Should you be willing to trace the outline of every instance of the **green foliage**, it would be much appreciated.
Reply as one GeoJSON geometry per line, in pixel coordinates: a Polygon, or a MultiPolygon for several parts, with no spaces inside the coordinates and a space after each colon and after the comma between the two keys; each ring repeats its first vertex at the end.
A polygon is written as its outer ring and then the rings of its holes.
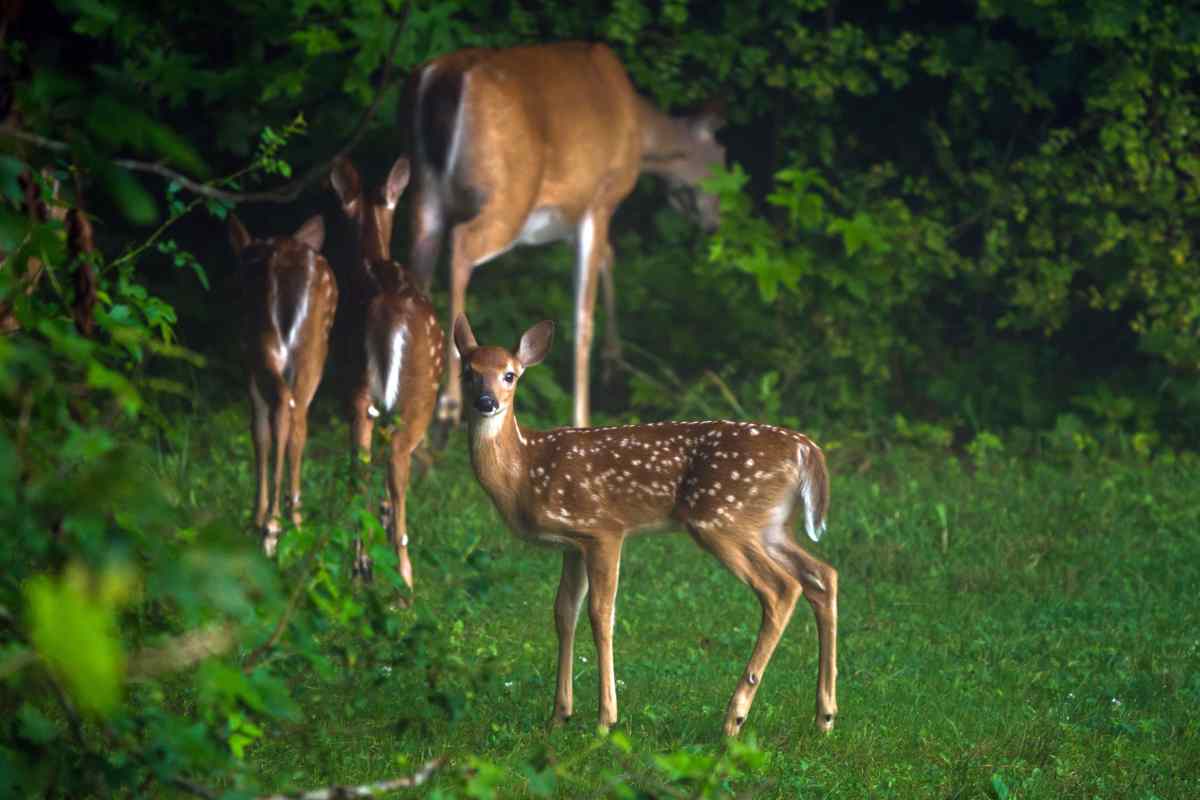
{"type": "Polygon", "coordinates": [[[90,576],[78,564],[67,568],[59,582],[43,575],[32,578],[24,587],[28,619],[26,623],[32,648],[50,670],[58,676],[82,710],[107,715],[118,705],[125,664],[124,655],[116,633],[116,616],[120,606],[129,598],[132,580],[127,570],[110,568],[96,579],[97,587],[89,591],[90,576]]]}
{"type": "MultiPolygon", "coordinates": [[[[233,797],[407,774],[428,758],[448,757],[429,789],[431,797],[1194,796],[1197,792],[1196,540],[1194,444],[1200,421],[1200,273],[1196,272],[1199,15],[1189,4],[985,2],[957,11],[926,4],[898,10],[832,3],[556,2],[539,6],[309,0],[161,9],[122,0],[58,0],[53,33],[34,36],[16,20],[2,45],[22,129],[62,143],[60,148],[5,138],[27,149],[0,156],[0,302],[22,329],[0,341],[0,795],[160,795],[194,786],[233,797]],[[724,93],[730,163],[706,183],[721,199],[722,227],[702,238],[646,182],[615,219],[616,277],[625,360],[615,384],[593,384],[600,416],[756,418],[807,429],[824,442],[835,480],[834,518],[819,551],[842,572],[842,727],[823,740],[807,735],[814,647],[802,607],[773,663],[743,741],[717,741],[719,711],[753,638],[758,612],[751,595],[680,537],[631,541],[624,565],[617,645],[623,723],[608,737],[593,733],[595,657],[580,629],[576,722],[563,732],[541,732],[553,688],[553,560],[510,541],[471,477],[460,436],[414,485],[409,510],[418,587],[410,597],[368,499],[382,493],[378,468],[366,493],[350,483],[333,366],[312,423],[304,527],[288,530],[272,564],[245,533],[251,451],[233,348],[221,226],[231,205],[127,165],[128,158],[230,191],[275,186],[339,150],[374,96],[400,20],[393,76],[455,47],[575,38],[605,39],[619,52],[641,90],[675,111],[724,93]],[[96,336],[81,337],[69,314],[75,291],[61,223],[32,224],[18,197],[17,174],[45,164],[64,186],[59,201],[39,177],[42,201],[73,206],[80,186],[98,228],[96,336]],[[348,571],[355,537],[366,534],[377,569],[373,585],[354,586],[348,571]],[[39,261],[46,277],[31,291],[22,276],[39,261]]],[[[529,421],[558,424],[570,417],[571,251],[518,251],[474,276],[471,313],[477,329],[513,337],[541,316],[565,323],[549,369],[529,372],[522,403],[529,421]]],[[[387,86],[360,150],[390,162],[405,113],[398,81],[387,86]]]]}

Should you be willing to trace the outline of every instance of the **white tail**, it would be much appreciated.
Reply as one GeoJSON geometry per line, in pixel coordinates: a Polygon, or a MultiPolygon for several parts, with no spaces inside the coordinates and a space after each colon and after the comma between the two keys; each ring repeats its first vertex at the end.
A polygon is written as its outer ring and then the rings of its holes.
{"type": "Polygon", "coordinates": [[[791,536],[791,526],[800,508],[808,536],[816,542],[824,531],[830,486],[823,453],[808,437],[788,429],[756,423],[721,421],[655,423],[608,428],[567,428],[538,432],[521,430],[512,407],[521,373],[544,358],[553,335],[553,322],[541,322],[525,333],[515,354],[500,347],[479,347],[464,315],[454,325],[454,341],[464,365],[463,386],[468,412],[472,462],[477,477],[512,530],[524,539],[565,548],[563,570],[555,606],[559,646],[559,668],[554,721],[563,722],[572,715],[572,652],[575,626],[585,591],[600,664],[600,723],[608,727],[617,721],[612,635],[621,548],[626,535],[658,528],[681,527],[757,594],[764,612],[755,648],[726,712],[724,732],[734,736],[743,724],[768,663],[801,595],[808,599],[816,618],[820,650],[815,719],[820,730],[831,730],[836,714],[837,571],[804,550],[791,536]]]}

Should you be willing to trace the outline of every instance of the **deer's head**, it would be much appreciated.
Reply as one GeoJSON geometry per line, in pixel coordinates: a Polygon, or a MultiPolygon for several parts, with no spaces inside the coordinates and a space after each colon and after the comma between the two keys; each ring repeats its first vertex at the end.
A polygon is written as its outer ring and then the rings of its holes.
{"type": "Polygon", "coordinates": [[[244,266],[264,265],[265,269],[273,269],[299,263],[306,263],[311,259],[317,257],[324,242],[325,231],[322,217],[318,215],[311,217],[290,237],[272,237],[265,239],[255,239],[235,215],[230,214],[228,224],[231,247],[244,266]]]}
{"type": "Polygon", "coordinates": [[[402,156],[395,161],[385,181],[372,192],[365,192],[358,172],[348,158],[343,157],[336,160],[330,174],[330,182],[338,197],[343,214],[355,226],[362,257],[367,260],[390,260],[390,244],[396,205],[410,179],[410,164],[408,159],[402,156]]]}
{"type": "Polygon", "coordinates": [[[717,108],[713,107],[683,120],[684,134],[677,150],[661,163],[661,171],[668,182],[669,202],[672,207],[692,220],[707,232],[714,231],[719,222],[719,201],[717,196],[703,191],[699,183],[709,176],[713,166],[724,167],[726,162],[725,148],[717,139],[715,134],[723,125],[723,116],[717,108]]]}
{"type": "Polygon", "coordinates": [[[464,400],[472,420],[500,420],[512,407],[517,385],[525,369],[540,363],[549,351],[553,336],[554,322],[547,320],[538,323],[524,333],[514,353],[497,346],[479,347],[465,314],[460,315],[454,323],[454,341],[463,366],[462,381],[464,400]]]}

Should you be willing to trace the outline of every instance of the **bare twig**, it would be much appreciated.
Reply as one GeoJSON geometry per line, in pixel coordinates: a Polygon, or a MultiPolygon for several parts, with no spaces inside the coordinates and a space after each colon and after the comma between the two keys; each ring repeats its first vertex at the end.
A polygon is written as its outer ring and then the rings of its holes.
{"type": "Polygon", "coordinates": [[[717,373],[710,369],[706,369],[703,374],[706,379],[715,384],[726,401],[741,418],[746,418],[748,415],[728,385],[717,373]]]}
{"type": "MultiPolygon", "coordinates": [[[[446,757],[440,757],[427,762],[411,775],[382,781],[352,786],[331,786],[298,793],[263,795],[257,800],[341,800],[345,798],[373,797],[402,789],[411,788],[423,785],[446,761],[446,757]]],[[[215,800],[221,795],[216,791],[186,779],[176,777],[169,780],[171,785],[191,795],[209,800],[215,800]]]]}
{"type": "Polygon", "coordinates": [[[257,800],[340,800],[344,798],[372,797],[401,789],[416,787],[424,784],[447,760],[444,756],[424,763],[416,772],[409,776],[354,786],[334,786],[293,794],[276,794],[261,797],[257,800]]]}
{"type": "Polygon", "coordinates": [[[209,800],[217,800],[219,793],[208,788],[182,778],[176,777],[169,780],[169,784],[191,795],[209,800]]]}
{"type": "MultiPolygon", "coordinates": [[[[236,192],[222,189],[212,183],[197,181],[158,162],[152,162],[123,158],[113,159],[111,163],[126,170],[157,175],[176,182],[183,188],[197,195],[233,204],[262,202],[285,203],[293,201],[306,188],[326,175],[335,161],[348,155],[357,145],[365,133],[368,125],[377,112],[384,95],[393,83],[392,75],[393,61],[412,8],[411,2],[405,6],[404,16],[398,23],[389,46],[378,88],[371,104],[363,113],[349,139],[333,156],[311,168],[301,176],[274,189],[254,192],[236,192]]],[[[0,135],[17,139],[54,152],[70,152],[71,144],[22,130],[7,122],[0,126],[0,135]]]]}

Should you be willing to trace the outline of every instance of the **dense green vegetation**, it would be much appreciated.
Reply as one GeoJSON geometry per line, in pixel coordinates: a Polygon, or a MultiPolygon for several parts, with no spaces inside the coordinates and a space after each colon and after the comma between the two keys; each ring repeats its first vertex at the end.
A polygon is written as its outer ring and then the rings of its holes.
{"type": "MultiPolygon", "coordinates": [[[[1200,227],[1200,13],[1189,3],[987,1],[949,9],[927,4],[559,2],[528,5],[288,0],[172,7],[127,0],[8,4],[0,28],[0,254],[0,683],[0,795],[241,797],[410,775],[429,759],[443,759],[425,790],[447,796],[1193,797],[1200,793],[1199,509],[1200,281],[1194,242],[1200,227]],[[403,75],[420,61],[453,48],[566,38],[609,41],[641,89],[672,110],[724,95],[730,165],[709,182],[722,199],[722,228],[705,238],[665,206],[662,188],[648,179],[615,217],[616,277],[627,363],[594,393],[599,421],[726,416],[774,421],[808,430],[828,451],[834,489],[830,534],[815,550],[841,571],[840,726],[829,738],[811,733],[815,627],[802,606],[771,666],[742,740],[721,742],[718,720],[759,623],[754,597],[682,536],[638,538],[626,551],[616,636],[622,722],[610,738],[594,735],[595,663],[586,624],[580,625],[575,722],[548,734],[554,659],[551,608],[558,558],[510,540],[470,474],[460,433],[415,484],[409,511],[418,589],[407,607],[386,547],[375,548],[376,583],[356,588],[348,575],[353,534],[379,524],[346,479],[345,365],[331,358],[306,462],[306,525],[285,535],[277,563],[264,560],[246,526],[252,486],[234,303],[238,290],[222,222],[233,206],[254,232],[287,232],[316,210],[327,213],[335,269],[352,253],[321,180],[332,155],[349,146],[369,177],[398,155],[403,75]],[[96,253],[75,253],[56,214],[32,215],[18,176],[42,173],[34,193],[53,209],[85,208],[96,227],[96,253]],[[80,261],[96,273],[95,332],[77,324],[80,261]]],[[[570,329],[569,247],[519,251],[476,273],[468,306],[481,339],[507,341],[543,315],[570,329]]],[[[569,419],[565,336],[549,366],[527,374],[521,416],[549,426],[569,419]]]]}

